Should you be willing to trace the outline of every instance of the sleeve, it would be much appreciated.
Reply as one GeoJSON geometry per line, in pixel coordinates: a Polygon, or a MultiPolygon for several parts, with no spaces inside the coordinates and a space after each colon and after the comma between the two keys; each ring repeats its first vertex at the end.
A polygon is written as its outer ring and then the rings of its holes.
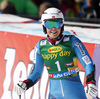
{"type": "Polygon", "coordinates": [[[34,60],[33,61],[34,67],[32,71],[29,75],[26,82],[28,87],[28,88],[34,85],[39,79],[40,78],[43,71],[44,65],[44,61],[40,54],[39,47],[39,42],[38,42],[34,50],[34,54],[35,52],[34,56],[34,60]]]}
{"type": "Polygon", "coordinates": [[[73,35],[72,37],[71,35],[71,40],[72,46],[74,50],[76,55],[83,66],[85,70],[86,74],[87,75],[91,74],[94,70],[93,62],[87,50],[84,45],[78,38],[73,35]]]}

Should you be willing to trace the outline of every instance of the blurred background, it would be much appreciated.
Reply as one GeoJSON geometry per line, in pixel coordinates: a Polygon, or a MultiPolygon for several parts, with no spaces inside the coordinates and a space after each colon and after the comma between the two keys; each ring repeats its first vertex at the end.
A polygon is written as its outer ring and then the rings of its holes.
{"type": "Polygon", "coordinates": [[[58,8],[63,12],[65,19],[65,21],[70,22],[70,21],[73,22],[77,22],[90,23],[94,23],[99,24],[100,22],[100,12],[99,14],[100,8],[100,0],[0,0],[0,13],[7,14],[7,13],[17,15],[23,17],[30,18],[36,20],[40,20],[41,15],[43,12],[45,10],[50,7],[54,7],[58,8]]]}

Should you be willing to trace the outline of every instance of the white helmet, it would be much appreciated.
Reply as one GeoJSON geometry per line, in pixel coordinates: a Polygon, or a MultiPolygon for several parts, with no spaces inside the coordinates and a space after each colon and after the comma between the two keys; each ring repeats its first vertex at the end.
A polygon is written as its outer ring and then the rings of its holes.
{"type": "Polygon", "coordinates": [[[62,19],[62,20],[64,24],[64,18],[63,14],[59,9],[55,8],[51,7],[53,8],[48,8],[48,9],[44,11],[41,17],[42,25],[44,25],[45,20],[54,19],[62,19]]]}

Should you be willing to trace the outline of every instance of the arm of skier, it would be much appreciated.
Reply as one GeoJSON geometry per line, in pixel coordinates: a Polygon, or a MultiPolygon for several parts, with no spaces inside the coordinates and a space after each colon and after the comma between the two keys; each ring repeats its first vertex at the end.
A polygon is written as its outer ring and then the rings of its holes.
{"type": "Polygon", "coordinates": [[[92,97],[96,97],[97,91],[96,83],[95,78],[95,65],[94,67],[93,62],[87,50],[84,45],[78,38],[73,35],[71,38],[72,46],[74,50],[76,55],[83,66],[85,70],[87,77],[86,83],[87,85],[86,93],[88,93],[88,96],[92,98],[92,97]]]}
{"type": "Polygon", "coordinates": [[[25,80],[21,82],[18,83],[15,87],[15,92],[20,95],[25,91],[31,87],[36,83],[38,83],[36,82],[40,79],[43,69],[44,65],[44,61],[40,54],[39,49],[39,42],[38,42],[34,50],[35,50],[34,61],[33,59],[34,68],[32,68],[31,72],[28,77],[27,80],[25,80]]]}

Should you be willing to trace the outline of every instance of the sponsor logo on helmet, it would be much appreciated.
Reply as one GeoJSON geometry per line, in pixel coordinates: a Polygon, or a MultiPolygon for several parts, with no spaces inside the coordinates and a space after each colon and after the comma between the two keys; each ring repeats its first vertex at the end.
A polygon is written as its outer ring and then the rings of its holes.
{"type": "Polygon", "coordinates": [[[62,47],[58,46],[52,46],[54,47],[50,47],[48,50],[49,53],[54,53],[58,52],[62,50],[62,47]]]}
{"type": "Polygon", "coordinates": [[[55,16],[52,16],[52,18],[55,18],[55,16]]]}
{"type": "Polygon", "coordinates": [[[60,15],[57,13],[50,13],[53,15],[60,15]]]}

